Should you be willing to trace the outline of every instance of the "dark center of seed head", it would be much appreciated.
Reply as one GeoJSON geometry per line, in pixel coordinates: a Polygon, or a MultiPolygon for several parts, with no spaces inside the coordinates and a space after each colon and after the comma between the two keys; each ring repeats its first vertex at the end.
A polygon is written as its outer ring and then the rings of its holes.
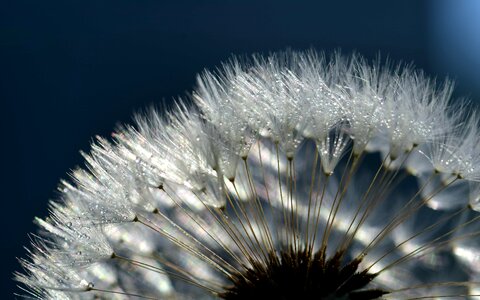
{"type": "Polygon", "coordinates": [[[325,251],[320,250],[314,254],[307,251],[289,249],[278,254],[270,253],[267,261],[256,264],[243,273],[234,274],[232,281],[232,286],[227,287],[220,297],[227,300],[282,299],[286,300],[307,299],[332,300],[336,299],[349,300],[363,300],[378,299],[389,292],[379,289],[371,289],[366,286],[377,276],[364,271],[357,271],[362,258],[354,259],[347,263],[343,263],[344,253],[338,252],[330,258],[326,259],[325,251]]]}

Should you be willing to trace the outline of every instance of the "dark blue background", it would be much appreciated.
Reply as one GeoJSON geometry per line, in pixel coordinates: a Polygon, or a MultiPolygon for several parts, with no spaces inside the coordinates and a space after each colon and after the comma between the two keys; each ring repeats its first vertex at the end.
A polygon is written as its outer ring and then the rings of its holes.
{"type": "Polygon", "coordinates": [[[46,216],[47,200],[56,197],[55,189],[58,182],[73,166],[82,164],[79,149],[87,151],[94,135],[108,136],[117,122],[129,122],[132,113],[153,104],[171,101],[172,97],[183,95],[192,88],[196,73],[219,64],[231,55],[280,50],[290,47],[294,49],[312,48],[329,51],[340,48],[346,52],[355,50],[372,59],[379,51],[397,61],[412,61],[428,73],[442,78],[447,74],[457,79],[459,95],[469,95],[473,100],[480,99],[479,27],[480,1],[457,0],[339,1],[222,1],[84,0],[80,1],[66,0],[0,1],[0,69],[1,175],[0,208],[1,299],[9,298],[16,289],[11,279],[13,271],[20,268],[14,257],[24,257],[23,245],[28,245],[27,233],[36,230],[31,222],[34,216],[46,216]]]}

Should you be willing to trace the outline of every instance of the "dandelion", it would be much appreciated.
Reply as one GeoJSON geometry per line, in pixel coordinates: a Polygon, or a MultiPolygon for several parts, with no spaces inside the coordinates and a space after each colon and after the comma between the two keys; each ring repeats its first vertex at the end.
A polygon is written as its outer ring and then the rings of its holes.
{"type": "Polygon", "coordinates": [[[29,258],[20,260],[25,272],[14,275],[27,297],[46,299],[362,299],[423,299],[480,297],[479,191],[480,169],[479,118],[462,104],[451,105],[452,83],[440,84],[408,66],[371,65],[357,54],[347,58],[338,53],[330,57],[314,52],[289,52],[242,60],[233,59],[214,72],[205,71],[200,77],[189,102],[180,102],[168,113],[162,115],[154,111],[136,117],[136,125],[119,127],[111,141],[98,137],[89,154],[85,154],[86,168],[72,171],[71,180],[60,183],[60,200],[50,203],[50,218],[36,220],[41,232],[33,236],[29,258]]]}

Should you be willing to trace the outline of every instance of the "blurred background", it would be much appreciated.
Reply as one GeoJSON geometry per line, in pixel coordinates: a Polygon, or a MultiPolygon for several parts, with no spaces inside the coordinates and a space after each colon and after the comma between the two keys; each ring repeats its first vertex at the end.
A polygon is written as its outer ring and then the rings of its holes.
{"type": "Polygon", "coordinates": [[[206,68],[213,68],[233,54],[246,54],[291,49],[298,50],[312,48],[329,52],[340,48],[346,53],[356,51],[371,59],[379,53],[396,61],[412,62],[427,73],[442,79],[448,76],[457,82],[456,95],[469,97],[473,102],[480,101],[480,1],[475,0],[321,1],[234,1],[220,0],[214,1],[106,0],[49,0],[45,1],[23,0],[0,0],[0,165],[0,229],[0,252],[2,259],[0,271],[1,299],[13,298],[18,289],[11,279],[13,271],[20,268],[15,257],[25,257],[23,246],[29,243],[27,233],[36,231],[31,221],[35,216],[46,217],[47,201],[56,197],[56,187],[60,178],[67,178],[68,171],[83,162],[78,150],[88,151],[90,143],[95,135],[109,136],[117,123],[131,122],[132,113],[154,104],[170,103],[173,97],[185,95],[194,85],[196,74],[206,68]]]}

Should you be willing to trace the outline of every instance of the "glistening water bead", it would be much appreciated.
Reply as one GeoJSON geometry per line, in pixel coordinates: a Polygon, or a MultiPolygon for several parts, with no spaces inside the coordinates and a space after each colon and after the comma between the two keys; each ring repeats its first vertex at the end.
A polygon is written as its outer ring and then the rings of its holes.
{"type": "Polygon", "coordinates": [[[61,181],[59,200],[50,202],[51,214],[46,220],[36,218],[40,231],[34,238],[29,258],[20,260],[26,272],[15,275],[27,297],[42,299],[325,299],[460,299],[480,297],[479,215],[480,143],[477,114],[464,103],[453,103],[451,82],[437,83],[420,72],[405,66],[387,67],[378,61],[371,64],[357,55],[345,57],[337,53],[329,57],[312,52],[287,52],[230,61],[214,72],[204,71],[188,101],[180,102],[169,112],[150,111],[135,118],[135,126],[126,125],[115,132],[111,141],[98,137],[89,154],[83,154],[88,167],[71,172],[72,181],[61,181]]]}

